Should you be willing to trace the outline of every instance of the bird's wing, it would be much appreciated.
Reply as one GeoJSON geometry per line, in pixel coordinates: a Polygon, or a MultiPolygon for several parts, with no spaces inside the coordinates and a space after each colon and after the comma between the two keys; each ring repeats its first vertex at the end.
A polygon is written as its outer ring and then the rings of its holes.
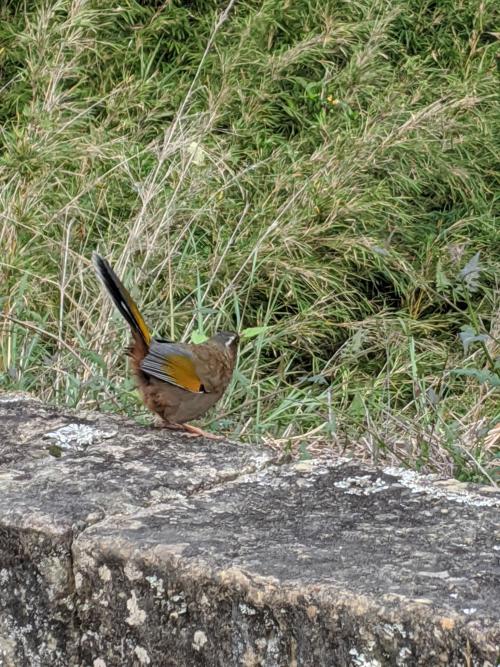
{"type": "Polygon", "coordinates": [[[187,347],[181,344],[170,343],[153,340],[150,346],[148,353],[139,366],[147,374],[161,380],[191,392],[197,393],[201,393],[205,391],[202,381],[197,372],[192,354],[187,347]]]}

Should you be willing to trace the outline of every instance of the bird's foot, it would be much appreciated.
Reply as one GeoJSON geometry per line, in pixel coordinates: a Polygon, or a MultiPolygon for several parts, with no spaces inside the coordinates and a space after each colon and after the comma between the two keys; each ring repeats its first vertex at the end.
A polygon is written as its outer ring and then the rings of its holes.
{"type": "Polygon", "coordinates": [[[183,434],[187,437],[193,438],[198,437],[204,437],[208,439],[215,440],[224,440],[223,436],[213,434],[205,431],[198,427],[188,424],[179,424],[166,422],[162,422],[162,428],[167,428],[171,430],[177,430],[183,431],[183,434]]]}
{"type": "Polygon", "coordinates": [[[183,424],[180,426],[184,429],[186,437],[204,437],[208,439],[215,440],[224,440],[223,436],[222,436],[207,432],[198,427],[188,424],[183,424]]]}

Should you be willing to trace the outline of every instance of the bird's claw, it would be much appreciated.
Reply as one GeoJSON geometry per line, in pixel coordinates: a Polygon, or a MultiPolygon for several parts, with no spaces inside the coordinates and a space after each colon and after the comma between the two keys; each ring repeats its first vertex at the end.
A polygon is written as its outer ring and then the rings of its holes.
{"type": "Polygon", "coordinates": [[[184,436],[191,438],[199,437],[203,437],[212,440],[224,440],[223,436],[218,435],[207,432],[200,428],[189,424],[174,424],[165,422],[160,426],[172,430],[182,431],[184,436]]]}

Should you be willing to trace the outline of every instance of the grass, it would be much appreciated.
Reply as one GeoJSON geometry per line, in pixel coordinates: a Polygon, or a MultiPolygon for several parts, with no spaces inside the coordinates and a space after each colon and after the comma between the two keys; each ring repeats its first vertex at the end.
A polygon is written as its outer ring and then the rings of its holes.
{"type": "Polygon", "coordinates": [[[243,346],[232,386],[205,425],[249,441],[263,440],[300,457],[341,452],[490,483],[498,470],[500,358],[500,237],[496,216],[498,111],[494,1],[482,0],[325,2],[321,0],[239,2],[102,0],[5,1],[0,8],[0,309],[0,388],[27,390],[60,404],[118,411],[147,420],[125,366],[126,327],[101,293],[89,261],[94,248],[112,260],[158,335],[188,340],[223,329],[258,328],[243,346]]]}

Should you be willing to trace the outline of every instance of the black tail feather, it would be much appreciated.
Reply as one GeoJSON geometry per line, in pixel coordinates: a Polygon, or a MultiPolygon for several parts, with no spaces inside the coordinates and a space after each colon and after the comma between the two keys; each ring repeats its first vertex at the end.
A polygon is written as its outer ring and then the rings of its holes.
{"type": "Polygon", "coordinates": [[[119,279],[107,261],[95,252],[92,257],[96,272],[110,296],[113,302],[120,312],[131,328],[134,336],[139,336],[148,347],[151,341],[151,335],[146,324],[135,303],[129,293],[119,279]]]}

